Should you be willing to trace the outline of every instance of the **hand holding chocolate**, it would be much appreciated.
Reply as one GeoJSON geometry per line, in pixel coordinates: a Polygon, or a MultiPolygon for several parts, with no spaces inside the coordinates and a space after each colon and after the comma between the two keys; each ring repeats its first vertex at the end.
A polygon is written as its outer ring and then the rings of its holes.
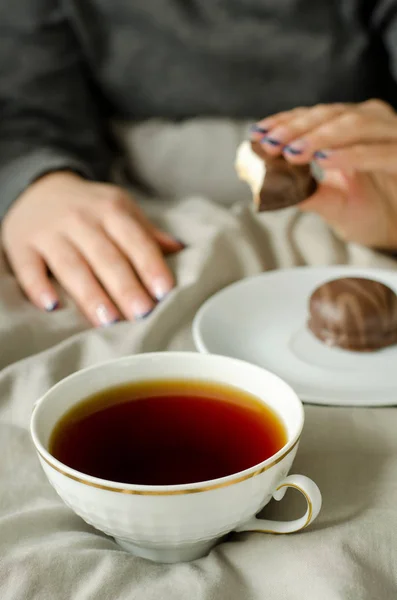
{"type": "Polygon", "coordinates": [[[317,338],[329,346],[335,346],[348,350],[365,352],[380,349],[397,343],[397,296],[394,291],[382,283],[374,280],[356,277],[336,279],[325,283],[316,289],[310,299],[310,315],[308,327],[317,338]]]}
{"type": "Polygon", "coordinates": [[[266,154],[259,142],[244,141],[238,148],[235,165],[239,178],[249,184],[252,190],[255,205],[258,212],[276,210],[298,204],[306,199],[314,193],[317,187],[317,183],[312,175],[309,165],[292,165],[282,156],[273,157],[266,154]]]}

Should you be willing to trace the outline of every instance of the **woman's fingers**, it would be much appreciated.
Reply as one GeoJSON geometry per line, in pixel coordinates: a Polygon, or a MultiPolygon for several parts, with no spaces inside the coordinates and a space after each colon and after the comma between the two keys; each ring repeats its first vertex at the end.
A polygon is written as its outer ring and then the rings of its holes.
{"type": "Polygon", "coordinates": [[[291,162],[298,164],[304,164],[314,158],[326,158],[328,150],[363,144],[374,144],[382,142],[397,142],[397,124],[396,115],[392,107],[380,100],[371,100],[357,105],[345,104],[318,105],[309,109],[301,108],[278,114],[257,123],[253,130],[253,139],[260,140],[265,150],[271,155],[278,155],[282,153],[291,162]]]}
{"type": "Polygon", "coordinates": [[[46,265],[43,259],[35,249],[27,247],[20,247],[14,252],[8,256],[9,260],[22,288],[26,295],[37,307],[50,312],[56,309],[59,305],[59,298],[49,278],[46,265]]]}
{"type": "Polygon", "coordinates": [[[79,250],[105,289],[120,308],[126,319],[137,320],[144,318],[153,310],[155,303],[138,279],[131,264],[126,257],[101,227],[84,223],[77,223],[70,234],[71,241],[79,250]]]}
{"type": "Polygon", "coordinates": [[[165,255],[175,254],[181,251],[186,247],[184,242],[175,239],[171,235],[153,226],[149,230],[149,232],[161,248],[165,255]]]}
{"type": "Polygon", "coordinates": [[[184,245],[152,226],[127,192],[118,186],[88,182],[76,175],[64,172],[51,174],[40,179],[29,187],[8,212],[2,223],[2,241],[12,266],[28,295],[36,304],[49,310],[56,306],[58,299],[46,272],[46,265],[80,306],[84,312],[96,326],[111,323],[120,318],[120,313],[107,293],[117,302],[124,314],[130,318],[142,316],[151,310],[155,304],[154,298],[161,300],[174,285],[174,280],[165,262],[161,248],[168,252],[177,252],[184,245]],[[55,195],[60,202],[52,202],[55,195]]]}
{"type": "Polygon", "coordinates": [[[305,163],[313,157],[322,159],[327,157],[330,151],[334,149],[339,149],[353,145],[397,142],[397,122],[378,118],[357,112],[353,113],[349,112],[343,114],[305,134],[298,140],[291,141],[284,151],[284,155],[293,163],[305,163]]]}
{"type": "Polygon", "coordinates": [[[298,107],[289,111],[283,111],[261,120],[251,126],[251,133],[255,136],[261,137],[269,133],[273,129],[283,123],[289,122],[290,120],[299,116],[305,113],[311,109],[304,107],[298,107]]]}
{"type": "Polygon", "coordinates": [[[120,248],[130,261],[140,279],[153,298],[160,301],[169,293],[174,286],[174,279],[161,251],[158,244],[139,221],[127,211],[121,210],[111,210],[104,222],[104,229],[116,245],[120,248]]]}
{"type": "Polygon", "coordinates": [[[322,153],[317,159],[318,164],[325,169],[339,169],[363,172],[367,172],[376,171],[393,174],[397,174],[397,143],[391,143],[387,144],[360,144],[345,148],[335,150],[335,151],[322,153]]]}
{"type": "Polygon", "coordinates": [[[368,113],[371,113],[379,117],[384,118],[393,118],[397,115],[393,107],[384,101],[379,99],[371,99],[369,100],[357,105],[358,110],[368,113]]]}
{"type": "Polygon", "coordinates": [[[44,259],[54,275],[79,306],[94,326],[101,326],[113,324],[120,318],[120,314],[95,277],[86,261],[76,247],[68,240],[58,235],[51,244],[47,243],[41,250],[44,259]]]}
{"type": "Polygon", "coordinates": [[[170,234],[159,229],[147,218],[145,214],[136,203],[131,204],[130,211],[133,217],[137,219],[148,233],[153,237],[165,254],[171,254],[179,252],[185,248],[185,244],[180,240],[176,239],[170,234]]]}
{"type": "Polygon", "coordinates": [[[293,115],[286,121],[271,129],[267,135],[263,138],[262,143],[269,153],[275,154],[276,148],[280,154],[283,151],[295,155],[301,154],[307,141],[304,137],[310,132],[333,119],[344,112],[345,106],[341,104],[333,105],[319,105],[309,110],[293,115]]]}

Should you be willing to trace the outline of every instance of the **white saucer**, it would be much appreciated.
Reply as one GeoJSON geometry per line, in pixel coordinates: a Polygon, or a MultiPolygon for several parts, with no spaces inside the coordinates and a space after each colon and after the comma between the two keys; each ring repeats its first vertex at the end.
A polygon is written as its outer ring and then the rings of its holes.
{"type": "Polygon", "coordinates": [[[309,297],[316,287],[327,280],[337,277],[358,276],[376,279],[388,285],[397,292],[397,271],[392,271],[336,266],[319,268],[304,267],[274,271],[241,281],[226,288],[208,300],[198,311],[193,324],[193,335],[196,346],[200,352],[224,355],[242,359],[270,370],[288,382],[304,401],[320,404],[370,406],[397,405],[397,345],[373,353],[356,353],[328,347],[314,337],[306,327],[309,297]]]}

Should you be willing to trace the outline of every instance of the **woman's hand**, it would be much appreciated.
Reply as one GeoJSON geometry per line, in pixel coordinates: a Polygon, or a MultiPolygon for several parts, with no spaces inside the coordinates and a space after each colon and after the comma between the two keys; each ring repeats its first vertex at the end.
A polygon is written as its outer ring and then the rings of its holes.
{"type": "Polygon", "coordinates": [[[164,260],[162,252],[175,252],[181,249],[181,243],[155,228],[147,219],[125,190],[115,186],[90,182],[71,172],[58,172],[44,176],[29,187],[20,197],[5,216],[2,225],[2,242],[9,261],[23,290],[35,305],[46,310],[52,310],[57,307],[59,300],[48,274],[49,269],[73,298],[94,325],[107,325],[119,320],[122,316],[130,320],[144,318],[153,308],[156,302],[164,298],[174,285],[173,277],[164,260]]]}
{"type": "Polygon", "coordinates": [[[303,210],[317,212],[332,226],[343,239],[380,249],[397,250],[397,115],[390,106],[381,101],[372,100],[361,104],[351,105],[347,104],[319,105],[312,108],[300,108],[275,115],[260,122],[253,129],[255,139],[260,139],[263,146],[270,155],[283,154],[288,161],[295,164],[302,164],[314,161],[320,174],[320,183],[317,193],[299,206],[303,210]]]}

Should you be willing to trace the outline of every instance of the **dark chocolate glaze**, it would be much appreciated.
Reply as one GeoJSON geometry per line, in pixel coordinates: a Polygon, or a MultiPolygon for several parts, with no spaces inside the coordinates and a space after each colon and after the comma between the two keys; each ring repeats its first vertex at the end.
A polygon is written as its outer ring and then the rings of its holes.
{"type": "Polygon", "coordinates": [[[260,212],[280,209],[295,205],[303,201],[313,194],[317,188],[317,184],[311,173],[309,165],[291,165],[283,156],[271,157],[265,152],[259,142],[251,142],[252,150],[265,162],[266,168],[266,172],[260,193],[255,200],[258,211],[260,212]]]}
{"type": "Polygon", "coordinates": [[[397,343],[397,294],[387,286],[377,281],[363,278],[350,277],[337,279],[325,283],[316,289],[310,299],[310,318],[308,324],[310,329],[316,337],[328,345],[356,351],[373,351],[397,343]]]}

